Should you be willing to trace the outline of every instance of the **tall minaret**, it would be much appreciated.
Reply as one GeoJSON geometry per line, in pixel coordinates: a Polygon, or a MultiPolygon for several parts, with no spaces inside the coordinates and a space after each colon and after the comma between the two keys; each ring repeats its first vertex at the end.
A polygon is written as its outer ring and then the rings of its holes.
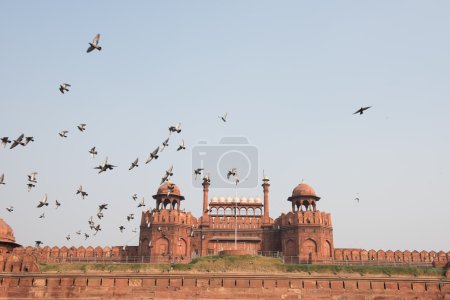
{"type": "Polygon", "coordinates": [[[269,214],[269,189],[270,185],[269,182],[269,178],[266,176],[264,176],[263,179],[263,184],[262,184],[264,195],[264,219],[263,223],[269,223],[270,219],[269,214]]]}
{"type": "Polygon", "coordinates": [[[208,197],[210,182],[210,180],[208,176],[204,176],[206,177],[203,177],[203,184],[202,182],[203,190],[203,210],[202,219],[205,223],[208,218],[208,197]]]}

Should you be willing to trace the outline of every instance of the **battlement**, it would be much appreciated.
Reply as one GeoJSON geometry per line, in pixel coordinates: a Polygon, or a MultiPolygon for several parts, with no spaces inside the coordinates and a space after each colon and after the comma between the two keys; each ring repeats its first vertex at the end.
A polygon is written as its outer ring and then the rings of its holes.
{"type": "Polygon", "coordinates": [[[295,211],[297,212],[282,213],[280,217],[275,220],[275,226],[303,225],[304,224],[321,225],[325,226],[332,227],[331,214],[329,213],[318,211],[295,211]]]}

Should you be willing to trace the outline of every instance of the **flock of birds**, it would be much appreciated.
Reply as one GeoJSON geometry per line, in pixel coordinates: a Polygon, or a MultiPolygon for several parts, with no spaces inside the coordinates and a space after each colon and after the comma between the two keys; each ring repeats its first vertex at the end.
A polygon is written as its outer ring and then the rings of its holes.
{"type": "MultiPolygon", "coordinates": [[[[97,207],[96,217],[98,221],[92,215],[88,220],[89,227],[92,232],[83,232],[79,230],[74,233],[80,236],[84,233],[84,239],[87,240],[91,234],[95,235],[102,230],[99,222],[104,216],[104,211],[108,209],[108,203],[102,203],[97,207]]],[[[181,122],[169,127],[169,136],[154,150],[150,152],[145,164],[149,164],[152,160],[156,160],[169,145],[169,140],[172,133],[179,133],[182,131],[181,122]]],[[[19,146],[25,147],[31,142],[35,141],[33,136],[26,136],[23,134],[12,140],[7,137],[1,137],[1,145],[4,149],[10,144],[9,150],[19,146]]],[[[168,197],[174,190],[174,184],[170,181],[170,177],[173,176],[173,164],[165,172],[161,180],[161,184],[168,181],[168,197]]],[[[98,170],[98,174],[113,170],[116,166],[108,162],[108,157],[106,157],[103,162],[94,168],[98,170]]],[[[31,172],[27,177],[26,187],[29,193],[36,185],[38,172],[31,172]]],[[[103,47],[99,46],[100,34],[97,34],[89,45],[86,52],[89,53],[95,50],[101,51],[103,47]]],[[[237,187],[239,181],[237,168],[231,168],[226,175],[229,180],[232,176],[237,187]]],[[[43,198],[38,203],[36,208],[41,209],[49,206],[49,201],[46,193],[43,198]]],[[[67,83],[61,83],[58,90],[63,94],[70,91],[71,84],[67,83]]],[[[80,195],[83,200],[89,195],[80,184],[75,194],[80,195]]],[[[202,168],[196,168],[193,173],[196,179],[206,171],[202,168]]],[[[139,166],[139,158],[136,158],[127,170],[131,171],[139,166]]],[[[68,138],[69,130],[62,130],[57,134],[62,138],[68,138]]],[[[177,151],[187,150],[184,138],[177,148],[177,151]]],[[[362,115],[371,106],[359,108],[354,114],[362,115]]],[[[88,152],[94,159],[98,154],[95,145],[88,152]]],[[[76,126],[80,132],[84,132],[88,124],[82,123],[76,126]]],[[[6,184],[5,179],[5,174],[0,174],[0,186],[6,184]]],[[[222,122],[227,122],[228,112],[223,115],[218,117],[222,122]]],[[[130,213],[125,217],[128,222],[134,220],[134,213],[130,213]]],[[[146,206],[143,196],[137,207],[140,208],[146,206]]],[[[58,209],[62,203],[55,199],[55,209],[58,209]]],[[[118,229],[121,233],[127,228],[123,225],[119,225],[118,229]]],[[[10,213],[14,212],[14,206],[5,208],[10,213]]],[[[45,218],[45,211],[39,215],[40,220],[45,218]]],[[[136,202],[138,198],[137,194],[133,194],[132,199],[136,202]]],[[[40,241],[36,241],[36,246],[38,247],[44,242],[40,241]]],[[[202,177],[209,181],[209,174],[202,177]]],[[[72,239],[69,233],[66,237],[67,240],[72,239]]],[[[136,227],[132,232],[137,233],[136,227]]],[[[150,226],[149,219],[146,224],[150,226]]],[[[360,198],[355,198],[358,202],[360,198]]]]}

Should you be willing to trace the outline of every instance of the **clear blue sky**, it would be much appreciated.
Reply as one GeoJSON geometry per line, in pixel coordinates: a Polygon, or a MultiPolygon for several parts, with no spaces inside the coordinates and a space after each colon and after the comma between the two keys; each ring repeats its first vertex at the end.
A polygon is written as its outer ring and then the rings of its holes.
{"type": "MultiPolygon", "coordinates": [[[[166,167],[174,165],[174,179],[186,198],[182,207],[200,217],[202,193],[192,185],[191,149],[202,138],[215,145],[223,136],[245,136],[259,151],[260,177],[263,169],[271,179],[270,214],[274,218],[291,209],[287,198],[302,179],[315,188],[321,199],[317,208],[332,213],[335,246],[383,249],[449,250],[450,206],[450,138],[450,55],[450,3],[445,1],[128,1],[1,1],[0,6],[0,136],[16,137],[22,133],[34,136],[36,141],[24,148],[0,149],[0,174],[4,172],[6,185],[0,187],[0,216],[14,228],[17,242],[32,246],[35,240],[42,240],[45,245],[136,245],[139,239],[131,230],[139,226],[140,213],[130,196],[135,192],[154,208],[153,196],[166,167]],[[73,233],[79,229],[88,230],[87,220],[102,202],[111,203],[101,223],[103,231],[86,242],[73,233]],[[169,126],[180,121],[184,130],[172,139],[169,147],[158,160],[147,165],[143,164],[149,152],[166,138],[169,126]],[[119,168],[99,175],[92,169],[107,156],[119,168]],[[39,172],[37,188],[28,193],[26,189],[26,175],[33,171],[39,172]],[[86,54],[88,43],[100,32],[102,51],[86,54]],[[38,210],[36,205],[46,192],[52,205],[38,210]],[[63,95],[57,90],[61,82],[72,83],[71,91],[63,95]],[[351,114],[362,105],[374,106],[361,117],[351,114]],[[84,201],[74,193],[81,183],[89,195],[84,201]],[[142,164],[135,170],[128,172],[129,165],[138,156],[142,164]],[[87,152],[95,144],[100,155],[93,160],[87,152]],[[175,149],[183,138],[188,150],[179,153],[175,149]],[[87,132],[77,132],[76,124],[87,122],[87,132]],[[229,112],[229,121],[224,124],[216,116],[229,112]],[[137,213],[133,224],[125,221],[127,213],[137,213]],[[59,138],[58,131],[69,129],[68,139],[59,138]],[[63,204],[57,211],[53,205],[55,198],[63,204]],[[16,209],[11,215],[4,209],[11,205],[16,209]],[[121,234],[117,228],[121,224],[128,228],[121,234]],[[47,217],[43,220],[37,218],[44,210],[47,217]],[[71,233],[72,241],[64,240],[71,233]]],[[[259,187],[237,191],[242,196],[263,196],[259,187]]],[[[211,195],[233,195],[235,190],[216,189],[212,180],[211,195]]]]}

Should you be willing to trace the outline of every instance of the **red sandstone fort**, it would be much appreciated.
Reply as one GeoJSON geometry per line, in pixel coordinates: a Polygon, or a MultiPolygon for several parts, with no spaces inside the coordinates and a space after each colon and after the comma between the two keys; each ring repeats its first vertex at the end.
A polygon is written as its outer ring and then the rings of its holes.
{"type": "Polygon", "coordinates": [[[301,183],[294,188],[291,196],[287,199],[292,205],[291,211],[284,213],[274,220],[269,215],[269,179],[265,177],[262,184],[263,198],[209,197],[210,182],[206,177],[203,181],[203,214],[198,218],[181,208],[184,198],[179,187],[175,185],[173,190],[169,192],[168,185],[173,183],[167,182],[160,186],[153,197],[156,203],[156,208],[142,213],[138,246],[92,247],[22,247],[15,243],[13,230],[0,218],[0,268],[4,271],[18,272],[35,268],[34,262],[73,262],[82,261],[145,262],[155,263],[162,262],[181,263],[188,262],[195,257],[231,252],[283,257],[285,263],[356,264],[405,264],[423,266],[445,266],[450,261],[450,252],[373,250],[334,247],[331,214],[317,210],[320,198],[311,186],[301,183]]]}

